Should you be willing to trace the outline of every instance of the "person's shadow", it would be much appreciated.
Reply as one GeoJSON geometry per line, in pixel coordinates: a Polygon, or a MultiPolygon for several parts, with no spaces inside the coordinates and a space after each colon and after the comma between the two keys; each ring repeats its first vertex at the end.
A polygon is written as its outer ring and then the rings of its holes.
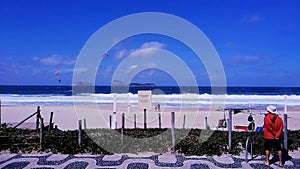
{"type": "MultiPolygon", "coordinates": [[[[282,152],[282,160],[283,166],[287,160],[288,161],[292,159],[292,157],[288,155],[288,151],[285,149],[283,149],[282,152]]],[[[279,157],[277,153],[276,155],[274,155],[270,161],[270,164],[272,164],[278,161],[279,161],[279,157]]]]}

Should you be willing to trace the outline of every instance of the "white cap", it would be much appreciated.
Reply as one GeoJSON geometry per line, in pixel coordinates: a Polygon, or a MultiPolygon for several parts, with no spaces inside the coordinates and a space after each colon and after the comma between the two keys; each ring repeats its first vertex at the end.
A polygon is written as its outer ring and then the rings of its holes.
{"type": "Polygon", "coordinates": [[[267,111],[273,114],[277,114],[278,115],[279,114],[276,108],[277,107],[273,105],[269,105],[267,108],[267,111]]]}

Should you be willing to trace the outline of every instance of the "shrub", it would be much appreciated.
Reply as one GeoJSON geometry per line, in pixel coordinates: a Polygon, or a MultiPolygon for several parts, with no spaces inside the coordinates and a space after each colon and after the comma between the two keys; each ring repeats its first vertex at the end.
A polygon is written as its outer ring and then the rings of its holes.
{"type": "MultiPolygon", "coordinates": [[[[3,125],[0,128],[0,151],[4,150],[8,150],[13,153],[30,153],[34,151],[70,154],[86,153],[95,154],[112,154],[103,148],[108,147],[115,153],[132,153],[147,152],[163,153],[169,150],[172,146],[171,133],[169,129],[124,129],[124,134],[123,145],[120,136],[121,130],[97,129],[91,129],[83,130],[82,135],[82,144],[78,146],[78,131],[67,131],[53,130],[49,132],[45,129],[44,138],[44,150],[39,150],[39,133],[33,130],[8,128],[3,125]],[[147,142],[138,141],[133,143],[131,142],[142,138],[146,138],[147,142]]],[[[232,132],[232,148],[230,153],[228,149],[228,135],[227,131],[214,131],[195,129],[190,130],[180,129],[176,129],[175,132],[177,145],[174,147],[177,151],[186,155],[220,155],[228,153],[235,155],[239,154],[245,150],[245,143],[247,136],[252,136],[254,145],[254,155],[260,155],[264,154],[263,133],[237,132],[232,132]]],[[[288,146],[290,151],[297,150],[300,146],[300,142],[298,138],[300,137],[300,130],[296,131],[288,131],[288,146]]]]}

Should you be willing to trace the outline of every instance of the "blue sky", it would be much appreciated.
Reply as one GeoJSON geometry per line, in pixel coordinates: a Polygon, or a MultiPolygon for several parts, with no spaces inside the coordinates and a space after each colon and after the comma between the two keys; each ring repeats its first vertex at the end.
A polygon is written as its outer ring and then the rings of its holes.
{"type": "MultiPolygon", "coordinates": [[[[152,1],[138,0],[76,1],[66,0],[32,1],[0,0],[0,85],[71,85],[75,63],[80,52],[85,43],[98,29],[114,20],[127,15],[142,12],[161,12],[175,15],[184,19],[195,25],[204,33],[214,46],[224,67],[227,86],[300,86],[300,80],[299,76],[300,68],[300,1],[294,0],[233,0],[229,1],[213,0],[192,0],[186,1],[180,0],[152,1]],[[55,71],[59,71],[59,75],[55,76],[55,71]]],[[[119,68],[119,64],[135,52],[144,49],[154,48],[169,51],[177,55],[193,73],[198,85],[210,85],[209,77],[204,66],[194,53],[185,45],[169,37],[158,35],[145,34],[136,36],[122,41],[110,50],[99,66],[95,81],[97,85],[111,85],[112,75],[119,68]]],[[[159,85],[176,85],[177,80],[173,75],[158,69],[150,69],[139,72],[130,82],[155,83],[159,85]]],[[[175,71],[180,72],[180,68],[173,66],[175,71]]],[[[131,66],[126,69],[135,68],[137,66],[131,66]]],[[[136,58],[143,60],[142,55],[136,58]]]]}

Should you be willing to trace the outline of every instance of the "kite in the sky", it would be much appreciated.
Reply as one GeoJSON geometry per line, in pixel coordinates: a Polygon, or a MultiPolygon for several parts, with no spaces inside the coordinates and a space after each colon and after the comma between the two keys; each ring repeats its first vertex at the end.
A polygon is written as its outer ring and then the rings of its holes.
{"type": "MultiPolygon", "coordinates": [[[[57,78],[59,74],[59,71],[56,71],[55,74],[57,78]]],[[[59,84],[61,83],[61,79],[58,80],[59,84]]]]}
{"type": "Polygon", "coordinates": [[[59,75],[59,71],[56,71],[55,74],[57,77],[59,75]]]}

